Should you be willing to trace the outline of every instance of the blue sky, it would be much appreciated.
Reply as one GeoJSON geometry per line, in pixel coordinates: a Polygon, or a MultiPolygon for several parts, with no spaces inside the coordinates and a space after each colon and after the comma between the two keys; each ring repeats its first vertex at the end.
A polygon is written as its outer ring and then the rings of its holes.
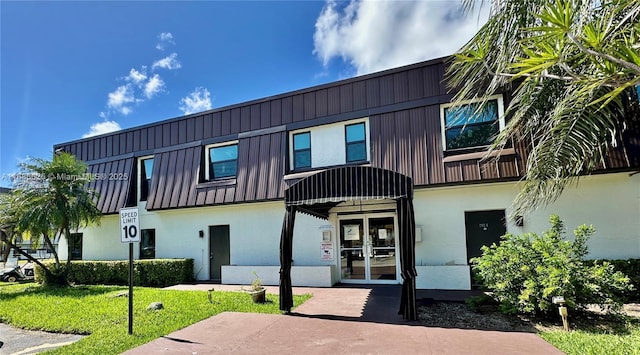
{"type": "Polygon", "coordinates": [[[15,1],[0,1],[0,177],[0,186],[10,187],[11,183],[7,176],[16,171],[18,163],[28,157],[50,158],[54,144],[121,129],[290,91],[453,53],[477,31],[486,15],[463,17],[459,11],[459,1],[353,1],[237,1],[163,2],[51,1],[47,2],[15,1]]]}

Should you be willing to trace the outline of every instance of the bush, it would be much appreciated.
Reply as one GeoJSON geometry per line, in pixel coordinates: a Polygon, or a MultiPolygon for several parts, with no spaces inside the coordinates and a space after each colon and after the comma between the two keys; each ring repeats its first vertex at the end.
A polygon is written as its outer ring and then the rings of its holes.
{"type": "Polygon", "coordinates": [[[596,231],[590,226],[583,225],[574,230],[575,242],[563,239],[564,229],[563,223],[558,216],[552,215],[550,219],[551,228],[541,236],[531,233],[520,235],[506,234],[499,245],[482,246],[483,255],[472,259],[473,268],[483,281],[486,286],[492,289],[502,311],[506,313],[548,314],[556,308],[551,302],[552,296],[564,296],[568,306],[579,310],[588,304],[598,304],[608,310],[619,310],[622,304],[620,294],[631,289],[629,278],[620,272],[615,271],[613,265],[607,262],[595,263],[584,262],[583,258],[588,253],[587,240],[596,231]]]}
{"type": "Polygon", "coordinates": [[[589,260],[590,265],[600,264],[603,262],[607,262],[611,264],[616,272],[618,271],[628,276],[630,280],[630,283],[634,288],[630,290],[624,290],[617,295],[622,299],[624,303],[640,303],[640,259],[628,259],[624,260],[589,260]]]}
{"type": "MultiPolygon", "coordinates": [[[[180,283],[191,282],[193,279],[193,259],[147,259],[134,261],[134,285],[138,286],[155,287],[164,287],[180,283]]],[[[77,284],[85,284],[128,285],[129,269],[129,261],[72,261],[69,269],[67,278],[69,282],[77,284]]],[[[35,273],[37,281],[41,283],[46,282],[44,272],[40,267],[36,267],[35,273]]]]}

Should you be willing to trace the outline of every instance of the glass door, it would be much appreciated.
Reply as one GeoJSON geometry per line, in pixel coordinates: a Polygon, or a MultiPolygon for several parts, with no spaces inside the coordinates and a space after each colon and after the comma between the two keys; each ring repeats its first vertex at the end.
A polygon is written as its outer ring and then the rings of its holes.
{"type": "Polygon", "coordinates": [[[342,282],[367,283],[397,283],[398,277],[398,258],[396,238],[396,223],[394,215],[374,215],[370,216],[350,216],[339,220],[340,250],[340,262],[341,278],[342,282]]]}

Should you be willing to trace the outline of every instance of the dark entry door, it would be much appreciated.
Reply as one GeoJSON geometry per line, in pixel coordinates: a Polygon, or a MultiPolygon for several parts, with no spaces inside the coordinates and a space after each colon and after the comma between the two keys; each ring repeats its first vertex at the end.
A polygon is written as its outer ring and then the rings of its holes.
{"type": "Polygon", "coordinates": [[[467,243],[467,260],[482,255],[481,248],[484,245],[490,245],[494,243],[499,243],[500,237],[506,233],[505,216],[505,210],[491,210],[487,211],[483,211],[465,212],[466,241],[467,243]]]}
{"type": "Polygon", "coordinates": [[[229,225],[209,226],[209,246],[210,268],[210,280],[217,281],[217,282],[221,281],[221,265],[230,265],[230,253],[229,230],[229,225]]]}

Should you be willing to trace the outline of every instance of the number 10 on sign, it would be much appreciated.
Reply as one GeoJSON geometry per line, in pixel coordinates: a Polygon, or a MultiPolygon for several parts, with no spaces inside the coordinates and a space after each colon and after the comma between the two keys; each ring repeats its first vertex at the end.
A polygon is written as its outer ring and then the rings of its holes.
{"type": "Polygon", "coordinates": [[[138,208],[135,207],[131,208],[124,208],[120,209],[120,216],[121,238],[122,243],[127,243],[140,242],[139,215],[138,208]]]}

